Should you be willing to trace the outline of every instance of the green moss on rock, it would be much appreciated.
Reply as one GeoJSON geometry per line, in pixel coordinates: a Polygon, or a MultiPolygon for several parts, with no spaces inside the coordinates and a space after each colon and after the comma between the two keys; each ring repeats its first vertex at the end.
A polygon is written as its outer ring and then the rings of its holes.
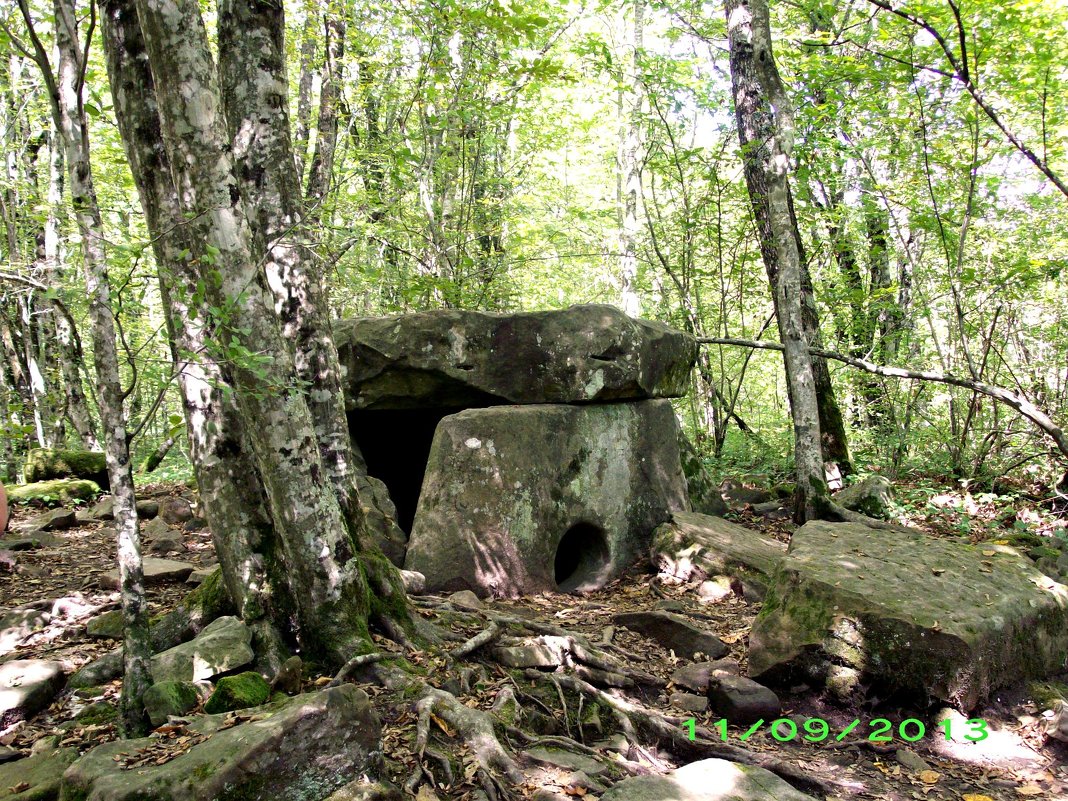
{"type": "Polygon", "coordinates": [[[11,503],[46,503],[50,501],[58,501],[62,503],[91,500],[101,492],[100,486],[94,481],[82,479],[57,479],[18,485],[5,485],[5,490],[11,503]]]}
{"type": "Polygon", "coordinates": [[[118,720],[118,711],[112,704],[101,701],[93,703],[86,707],[77,714],[75,719],[83,726],[104,725],[118,720]]]}
{"type": "Polygon", "coordinates": [[[270,696],[270,686],[262,676],[254,671],[249,671],[233,676],[223,677],[217,682],[215,690],[205,705],[204,710],[211,715],[257,706],[267,702],[270,696]]]}
{"type": "Polygon", "coordinates": [[[195,709],[200,699],[196,686],[189,682],[165,681],[154,684],[144,695],[143,699],[146,711],[153,726],[159,726],[166,722],[169,715],[181,716],[195,709]]]}

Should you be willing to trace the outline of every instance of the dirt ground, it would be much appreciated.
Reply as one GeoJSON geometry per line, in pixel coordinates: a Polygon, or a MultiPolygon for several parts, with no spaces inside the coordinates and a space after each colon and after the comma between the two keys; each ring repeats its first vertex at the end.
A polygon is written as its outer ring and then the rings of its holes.
{"type": "MultiPolygon", "coordinates": [[[[1068,746],[1044,739],[1042,711],[1029,698],[1025,687],[1009,688],[971,716],[986,720],[990,736],[980,742],[947,742],[934,717],[936,709],[911,707],[888,699],[875,699],[861,708],[841,708],[806,687],[778,688],[786,716],[799,723],[799,738],[786,742],[775,739],[765,727],[742,743],[743,730],[727,729],[727,742],[776,757],[825,782],[841,799],[937,799],[972,801],[1019,799],[1068,799],[1068,746]],[[892,721],[896,738],[890,743],[868,742],[869,722],[877,717],[892,721]],[[826,719],[832,736],[821,742],[804,742],[804,718],[826,719]],[[911,717],[924,723],[926,735],[911,744],[896,736],[897,724],[911,717]],[[840,742],[834,737],[856,719],[861,723],[840,742]]],[[[117,594],[97,587],[99,575],[113,568],[115,546],[106,523],[93,522],[56,534],[56,544],[15,554],[16,567],[0,565],[0,608],[67,598],[67,616],[20,641],[4,658],[43,658],[67,661],[74,669],[114,647],[114,641],[91,639],[85,631],[86,620],[117,605],[117,594]]],[[[583,596],[548,594],[515,601],[487,601],[494,611],[562,627],[601,642],[616,612],[655,609],[676,611],[722,638],[744,671],[749,629],[760,607],[734,594],[716,603],[700,604],[693,586],[664,586],[640,565],[599,592],[583,596]]],[[[411,663],[428,667],[429,683],[458,692],[466,705],[488,710],[502,686],[511,685],[518,698],[543,710],[552,727],[588,745],[605,742],[614,732],[614,721],[608,713],[591,719],[579,711],[577,698],[546,691],[544,683],[529,682],[485,660],[483,677],[465,694],[446,660],[431,650],[405,654],[411,663]]],[[[58,735],[62,744],[85,750],[118,735],[113,724],[81,725],[72,718],[90,703],[117,700],[118,681],[95,696],[66,691],[38,717],[0,733],[0,743],[28,752],[38,739],[58,735]]],[[[375,686],[361,685],[376,701],[384,722],[385,775],[402,787],[414,769],[415,716],[409,703],[375,686]]],[[[601,788],[565,769],[525,764],[524,797],[597,797],[601,788]]],[[[667,679],[685,661],[638,634],[616,627],[613,644],[634,659],[627,666],[667,679]]],[[[674,687],[623,691],[647,706],[676,716],[681,728],[690,719],[718,734],[714,712],[695,715],[671,707],[668,698],[674,687]]],[[[425,784],[418,797],[424,800],[471,797],[473,785],[460,774],[451,781],[437,773],[433,790],[425,784]]],[[[476,635],[480,624],[474,618],[440,617],[436,598],[417,598],[419,613],[465,635],[476,635]]],[[[173,557],[206,567],[215,561],[208,532],[185,532],[185,553],[173,557]]],[[[627,757],[656,773],[678,765],[665,746],[651,741],[627,757]]],[[[171,610],[191,587],[179,584],[148,588],[152,615],[171,610]]],[[[464,765],[465,747],[442,721],[434,721],[433,746],[464,765]]],[[[735,521],[788,537],[788,524],[743,514],[735,521]]],[[[307,690],[325,682],[310,665],[305,680],[307,690]]],[[[141,497],[178,492],[178,487],[146,487],[141,497]]],[[[15,508],[15,523],[41,511],[15,508]]]]}

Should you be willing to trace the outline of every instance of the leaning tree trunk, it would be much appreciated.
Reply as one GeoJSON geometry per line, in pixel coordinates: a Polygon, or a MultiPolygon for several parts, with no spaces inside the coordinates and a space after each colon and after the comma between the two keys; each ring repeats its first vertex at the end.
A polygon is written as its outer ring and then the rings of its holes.
{"type": "Polygon", "coordinates": [[[62,140],[68,171],[70,197],[82,242],[82,254],[94,349],[94,363],[98,386],[99,408],[117,531],[120,586],[124,623],[124,674],[122,696],[122,715],[127,734],[140,734],[146,729],[142,695],[151,684],[149,660],[151,654],[147,610],[144,594],[140,542],[116,342],[115,322],[111,306],[103,224],[93,182],[85,111],[82,99],[85,52],[80,41],[74,0],[54,0],[55,42],[58,55],[57,73],[53,74],[45,48],[34,31],[33,20],[25,0],[19,1],[50,96],[54,120],[62,140]]]}
{"type": "Polygon", "coordinates": [[[621,305],[626,313],[636,317],[641,313],[640,300],[636,287],[638,270],[637,266],[638,204],[641,191],[641,167],[639,158],[643,88],[641,76],[641,50],[643,46],[643,29],[645,0],[634,0],[633,5],[632,52],[631,65],[633,71],[629,93],[630,107],[620,111],[626,115],[621,128],[619,166],[621,187],[619,233],[620,255],[621,305]]]}
{"type": "Polygon", "coordinates": [[[760,236],[760,248],[773,292],[776,315],[782,344],[794,431],[797,484],[795,515],[799,522],[816,517],[828,496],[822,454],[819,406],[804,317],[802,259],[789,185],[789,165],[793,125],[788,98],[783,90],[773,59],[768,11],[765,0],[725,0],[730,53],[730,69],[746,181],[760,236]]]}
{"type": "Polygon", "coordinates": [[[216,338],[213,356],[228,363],[234,395],[266,494],[273,525],[277,534],[302,638],[311,651],[338,664],[369,645],[368,620],[373,608],[364,562],[356,550],[356,539],[320,455],[312,414],[295,374],[294,361],[273,308],[273,297],[253,253],[252,235],[233,172],[218,83],[199,6],[195,0],[135,0],[162,120],[164,143],[187,225],[211,304],[219,311],[211,320],[216,338]]]}

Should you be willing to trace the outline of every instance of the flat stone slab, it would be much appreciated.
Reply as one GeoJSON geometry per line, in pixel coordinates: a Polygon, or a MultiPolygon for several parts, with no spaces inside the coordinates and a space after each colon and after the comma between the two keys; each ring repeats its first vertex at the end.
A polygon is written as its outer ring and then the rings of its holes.
{"type": "Polygon", "coordinates": [[[662,776],[651,775],[628,778],[609,788],[601,797],[601,801],[816,801],[812,796],[802,793],[774,774],[762,768],[746,766],[720,759],[706,759],[686,765],[662,776]]]}
{"type": "MultiPolygon", "coordinates": [[[[195,565],[185,562],[151,557],[143,558],[144,579],[145,584],[149,586],[171,582],[184,582],[195,569],[195,565]]],[[[102,574],[99,579],[99,583],[102,588],[113,589],[119,589],[119,571],[115,569],[102,574]]]]}
{"type": "Polygon", "coordinates": [[[252,632],[238,617],[222,616],[206,627],[192,640],[152,656],[151,671],[154,683],[167,681],[188,682],[207,680],[249,664],[254,660],[255,655],[251,646],[252,632]]]}
{"type": "Polygon", "coordinates": [[[876,530],[860,524],[815,522],[807,523],[793,535],[791,546],[772,582],[750,637],[749,674],[760,681],[825,683],[838,696],[853,696],[862,683],[874,682],[882,692],[900,691],[970,709],[996,689],[1024,679],[1041,678],[1062,670],[1068,653],[1068,588],[1039,573],[1030,561],[1011,548],[987,544],[974,546],[906,531],[876,530]]]}
{"type": "Polygon", "coordinates": [[[691,336],[657,322],[631,318],[613,305],[584,305],[561,310],[511,314],[443,310],[386,317],[343,320],[334,324],[334,336],[344,373],[343,384],[349,409],[459,408],[495,404],[558,403],[677,397],[686,394],[690,370],[697,356],[697,344],[691,336]]]}
{"type": "Polygon", "coordinates": [[[689,512],[675,512],[670,520],[659,527],[654,534],[650,557],[658,572],[683,581],[702,580],[719,575],[736,577],[764,589],[787,551],[787,545],[758,531],[740,526],[719,517],[689,512]]]}
{"type": "Polygon", "coordinates": [[[278,704],[256,708],[250,721],[224,729],[226,714],[199,716],[189,727],[193,733],[211,736],[163,765],[141,765],[135,770],[119,770],[115,758],[153,747],[159,740],[149,738],[109,742],[92,749],[67,770],[63,778],[63,798],[88,798],[94,801],[214,801],[218,799],[247,799],[251,801],[273,801],[323,798],[366,770],[373,752],[380,750],[380,723],[366,694],[351,684],[297,696],[278,704]]]}
{"type": "Polygon", "coordinates": [[[700,653],[712,659],[716,659],[727,653],[728,648],[718,637],[697,627],[681,616],[661,611],[620,613],[613,616],[616,623],[652,639],[663,647],[673,651],[678,655],[693,659],[700,653]]]}
{"type": "Polygon", "coordinates": [[[0,799],[7,801],[45,801],[58,798],[63,773],[78,757],[78,751],[72,748],[50,750],[0,765],[0,799]]]}
{"type": "Polygon", "coordinates": [[[0,729],[13,723],[31,718],[38,712],[48,707],[65,683],[64,664],[56,661],[31,659],[27,660],[13,660],[0,663],[0,729]]]}
{"type": "Polygon", "coordinates": [[[536,762],[567,770],[582,771],[591,777],[605,772],[607,768],[603,763],[591,757],[554,747],[537,746],[523,751],[522,755],[526,758],[536,762]]]}
{"type": "Polygon", "coordinates": [[[404,566],[425,575],[427,591],[468,589],[480,595],[513,596],[550,591],[578,591],[602,587],[647,549],[652,531],[676,510],[688,508],[676,441],[676,420],[669,400],[656,400],[631,403],[573,406],[552,404],[471,409],[443,418],[436,428],[404,566]]]}

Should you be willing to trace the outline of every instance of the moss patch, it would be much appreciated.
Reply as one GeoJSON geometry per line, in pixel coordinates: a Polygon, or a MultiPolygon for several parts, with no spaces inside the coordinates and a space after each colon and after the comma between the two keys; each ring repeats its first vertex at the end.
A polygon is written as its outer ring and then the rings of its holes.
{"type": "Polygon", "coordinates": [[[147,690],[143,699],[146,711],[153,726],[159,726],[166,722],[169,715],[180,716],[196,708],[200,699],[198,691],[193,684],[186,682],[165,681],[157,683],[147,690]]]}
{"type": "Polygon", "coordinates": [[[252,670],[237,675],[225,677],[219,680],[214,692],[205,705],[205,712],[215,714],[257,706],[267,702],[270,696],[270,687],[260,674],[252,670]]]}
{"type": "Polygon", "coordinates": [[[9,501],[13,503],[45,503],[57,501],[61,503],[69,503],[75,501],[89,501],[101,492],[100,486],[93,481],[81,479],[58,479],[18,485],[4,485],[9,501]]]}

